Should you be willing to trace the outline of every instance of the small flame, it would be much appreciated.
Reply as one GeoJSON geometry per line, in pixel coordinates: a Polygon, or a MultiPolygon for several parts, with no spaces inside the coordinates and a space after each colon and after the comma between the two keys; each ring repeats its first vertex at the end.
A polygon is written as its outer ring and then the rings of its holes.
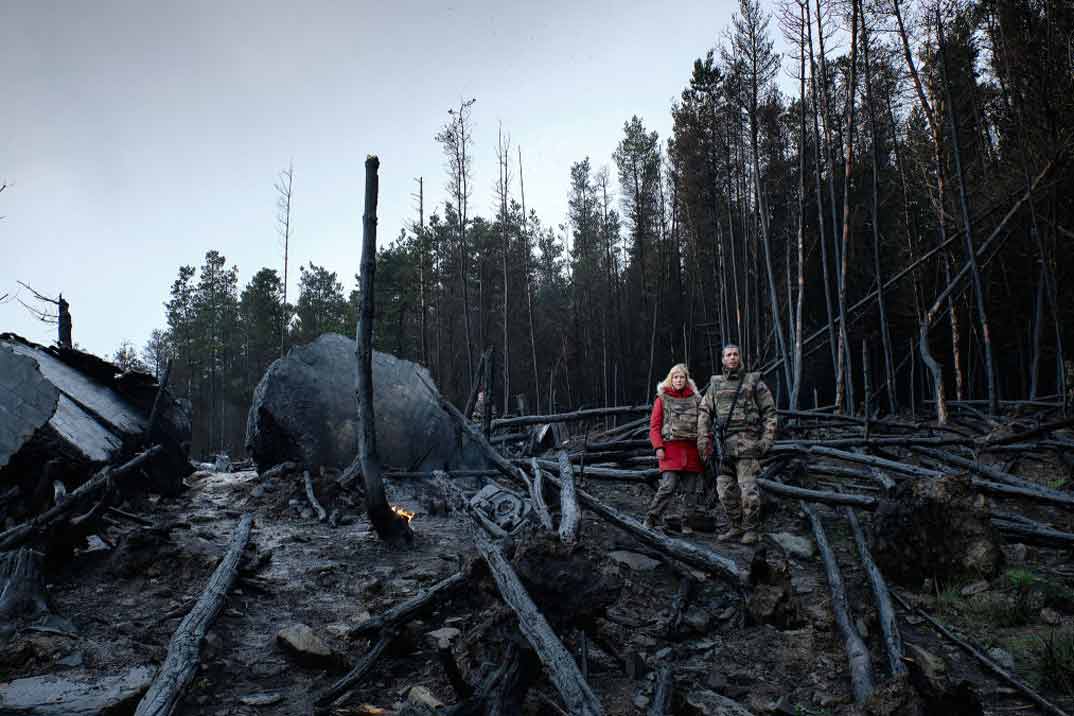
{"type": "Polygon", "coordinates": [[[391,508],[393,512],[402,517],[409,523],[417,513],[408,511],[400,507],[396,506],[392,506],[391,508]]]}

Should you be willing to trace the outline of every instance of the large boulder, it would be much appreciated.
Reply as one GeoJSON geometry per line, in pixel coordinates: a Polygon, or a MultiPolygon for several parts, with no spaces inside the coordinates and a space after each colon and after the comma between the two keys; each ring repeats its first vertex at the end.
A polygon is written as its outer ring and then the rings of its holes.
{"type": "MultiPolygon", "coordinates": [[[[308,344],[292,348],[285,357],[274,361],[256,387],[247,420],[246,449],[261,471],[285,461],[294,461],[310,468],[325,467],[346,468],[357,454],[357,410],[355,392],[355,341],[337,334],[325,334],[308,344]]],[[[373,360],[374,408],[378,453],[383,466],[409,470],[457,467],[474,461],[467,460],[455,427],[417,376],[434,385],[426,369],[416,364],[375,350],[373,360]]]]}
{"type": "Polygon", "coordinates": [[[885,576],[901,585],[916,588],[928,577],[947,584],[969,579],[989,578],[998,574],[1004,563],[1001,540],[991,525],[991,517],[987,498],[974,491],[968,475],[948,475],[940,478],[906,480],[899,488],[894,499],[882,501],[872,523],[872,554],[885,576]]]}
{"type": "MultiPolygon", "coordinates": [[[[0,334],[0,493],[19,486],[22,511],[36,512],[37,493],[44,487],[50,497],[54,481],[61,481],[71,491],[102,465],[122,461],[145,445],[150,412],[159,387],[152,376],[135,371],[123,372],[112,363],[82,351],[37,345],[12,334],[0,334]]],[[[184,405],[165,390],[152,441],[162,445],[165,453],[148,468],[149,482],[138,486],[172,494],[182,488],[181,478],[189,474],[190,414],[184,405]]]]}

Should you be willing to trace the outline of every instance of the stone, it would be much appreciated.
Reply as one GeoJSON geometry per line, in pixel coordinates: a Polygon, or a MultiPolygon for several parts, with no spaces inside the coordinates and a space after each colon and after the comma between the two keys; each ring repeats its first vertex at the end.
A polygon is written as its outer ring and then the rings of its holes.
{"type": "Polygon", "coordinates": [[[710,690],[696,690],[688,693],[685,700],[688,708],[687,712],[699,716],[753,716],[753,712],[729,698],[710,690]]]}
{"type": "Polygon", "coordinates": [[[107,675],[83,673],[60,676],[52,674],[23,678],[0,684],[0,714],[33,714],[37,716],[96,716],[103,713],[131,713],[149,686],[156,671],[155,667],[147,664],[136,666],[118,675],[107,675]]]}
{"type": "Polygon", "coordinates": [[[988,590],[990,586],[989,582],[986,580],[977,580],[967,585],[960,590],[960,594],[963,596],[970,596],[982,593],[988,590]]]}
{"type": "Polygon", "coordinates": [[[994,647],[988,650],[987,655],[1000,666],[1008,672],[1012,674],[1015,670],[1015,664],[1014,657],[1007,651],[998,647],[994,647]]]}
{"type": "Polygon", "coordinates": [[[778,533],[768,533],[767,537],[774,542],[789,555],[801,559],[812,559],[815,554],[815,545],[813,541],[787,532],[780,532],[778,533]]]}
{"type": "Polygon", "coordinates": [[[415,705],[428,707],[434,709],[439,708],[445,704],[435,697],[429,689],[423,686],[415,686],[410,688],[407,697],[408,702],[415,705]]]}
{"type": "MultiPolygon", "coordinates": [[[[286,461],[342,469],[348,467],[357,451],[358,424],[354,393],[354,339],[327,332],[309,344],[292,347],[286,357],[274,361],[256,386],[248,415],[245,447],[260,471],[286,461]]],[[[454,424],[418,378],[435,385],[425,367],[374,350],[372,365],[376,440],[384,467],[418,470],[481,466],[478,449],[465,438],[460,448],[454,424]]]]}
{"type": "Polygon", "coordinates": [[[301,662],[315,666],[324,665],[334,662],[335,658],[331,650],[313,631],[308,625],[298,623],[281,629],[276,635],[276,641],[288,652],[294,656],[301,662]]]}
{"type": "Polygon", "coordinates": [[[427,638],[435,645],[439,645],[441,641],[449,645],[461,635],[461,630],[453,627],[442,627],[442,628],[431,631],[426,634],[427,638]]]}
{"type": "Polygon", "coordinates": [[[634,697],[633,702],[634,706],[638,708],[643,710],[648,707],[651,701],[649,697],[642,693],[639,693],[634,697]]]}
{"type": "Polygon", "coordinates": [[[672,651],[671,647],[664,647],[656,652],[653,657],[658,660],[662,660],[665,659],[671,655],[672,651]]]}
{"type": "Polygon", "coordinates": [[[1046,607],[1040,611],[1040,617],[1042,622],[1051,626],[1058,626],[1061,621],[1061,617],[1059,613],[1053,609],[1046,607]]]}
{"type": "Polygon", "coordinates": [[[241,696],[239,700],[243,705],[254,707],[264,707],[273,705],[282,701],[283,697],[282,693],[276,692],[260,692],[241,696]]]}
{"type": "Polygon", "coordinates": [[[683,622],[694,631],[703,634],[708,632],[711,626],[712,619],[709,613],[704,609],[697,607],[687,609],[683,616],[683,622]]]}
{"type": "Polygon", "coordinates": [[[623,550],[618,550],[608,553],[608,557],[615,562],[623,565],[635,571],[651,571],[655,569],[660,565],[659,561],[650,557],[634,552],[623,550]]]}

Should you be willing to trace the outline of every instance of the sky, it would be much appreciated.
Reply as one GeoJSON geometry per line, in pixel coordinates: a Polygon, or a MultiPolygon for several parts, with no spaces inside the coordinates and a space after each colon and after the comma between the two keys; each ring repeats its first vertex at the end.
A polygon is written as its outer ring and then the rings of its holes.
{"type": "Polygon", "coordinates": [[[378,246],[387,244],[417,217],[416,177],[424,177],[426,216],[444,204],[446,179],[443,153],[434,138],[460,100],[475,98],[471,215],[493,216],[497,133],[500,126],[522,153],[527,206],[553,227],[565,221],[570,164],[589,156],[595,168],[609,165],[627,119],[636,114],[665,141],[671,130],[670,106],[689,80],[693,60],[717,44],[738,2],[549,1],[538,3],[446,2],[232,2],[228,0],[154,1],[4,0],[0,5],[0,186],[0,297],[0,328],[46,344],[55,339],[55,327],[38,321],[12,297],[35,303],[17,281],[70,302],[76,343],[91,352],[110,357],[125,339],[141,349],[153,329],[165,327],[163,304],[181,265],[202,265],[206,251],[216,249],[239,268],[240,288],[263,266],[283,270],[282,242],[276,232],[276,183],[281,169],[294,165],[289,299],[296,297],[298,266],[314,263],[336,272],[349,293],[359,264],[365,157],[375,153],[380,159],[378,246]]]}

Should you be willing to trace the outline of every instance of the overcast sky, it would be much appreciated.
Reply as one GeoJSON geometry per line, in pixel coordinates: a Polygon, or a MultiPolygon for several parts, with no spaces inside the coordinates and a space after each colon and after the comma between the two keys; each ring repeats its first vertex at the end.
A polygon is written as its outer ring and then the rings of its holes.
{"type": "MultiPolygon", "coordinates": [[[[263,265],[282,270],[282,246],[276,233],[274,181],[290,161],[295,167],[289,298],[297,294],[297,266],[311,261],[337,272],[348,293],[359,262],[364,162],[370,152],[381,157],[379,243],[387,243],[416,216],[416,177],[425,177],[427,214],[444,202],[444,159],[434,137],[460,99],[475,97],[472,214],[492,216],[496,133],[500,122],[523,153],[527,202],[548,226],[564,222],[569,166],[588,155],[596,167],[609,164],[625,120],[636,114],[665,141],[671,128],[670,105],[688,81],[692,62],[716,44],[737,2],[548,1],[539,3],[447,2],[207,2],[3,0],[0,4],[0,63],[3,79],[0,143],[0,229],[0,296],[7,293],[32,301],[17,279],[52,297],[61,292],[71,302],[75,340],[85,349],[109,357],[124,339],[141,348],[153,328],[164,327],[163,303],[181,264],[201,265],[206,250],[217,249],[240,268],[240,288],[263,265]]],[[[11,299],[0,305],[0,328],[48,344],[56,330],[37,321],[11,299]]]]}

